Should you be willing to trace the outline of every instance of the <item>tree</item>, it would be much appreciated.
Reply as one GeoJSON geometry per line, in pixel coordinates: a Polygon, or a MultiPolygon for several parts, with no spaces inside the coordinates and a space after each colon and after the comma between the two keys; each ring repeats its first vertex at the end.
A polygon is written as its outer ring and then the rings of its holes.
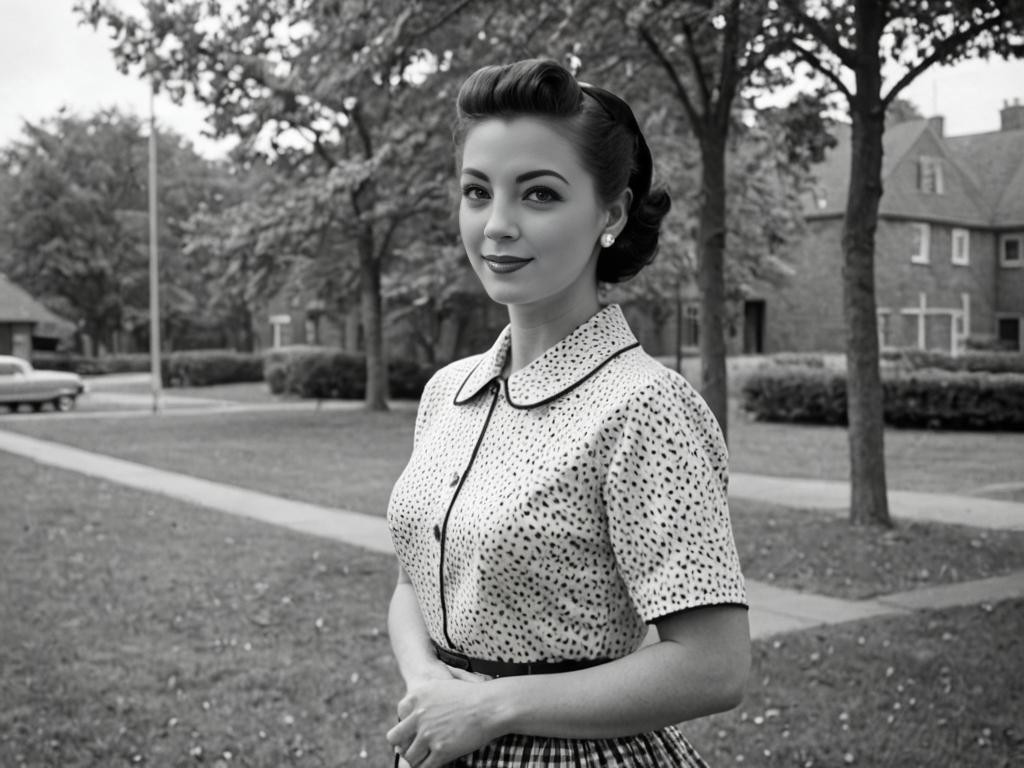
{"type": "Polygon", "coordinates": [[[852,522],[891,525],[886,493],[882,403],[874,281],[874,248],[881,194],[882,140],[886,110],[908,85],[931,66],[991,54],[1024,56],[1024,2],[941,0],[937,2],[858,0],[854,2],[779,0],[784,23],[792,26],[792,56],[815,71],[845,100],[852,123],[852,150],[849,188],[842,235],[844,301],[848,378],[848,407],[852,522]],[[890,67],[899,73],[886,88],[882,72],[890,67]]]}
{"type": "MultiPolygon", "coordinates": [[[[147,24],[95,0],[76,6],[91,24],[108,26],[115,38],[114,52],[120,67],[151,76],[174,96],[189,93],[208,108],[215,135],[239,137],[243,150],[275,157],[301,147],[305,159],[292,159],[310,188],[302,199],[330,202],[338,207],[328,229],[315,229],[324,220],[310,222],[303,236],[325,235],[324,258],[351,259],[356,266],[366,346],[368,408],[386,409],[386,378],[382,347],[381,277],[388,262],[416,217],[447,206],[444,190],[448,174],[450,108],[438,108],[438,100],[453,97],[451,62],[463,49],[483,46],[462,15],[471,0],[442,0],[414,3],[398,2],[260,0],[240,5],[228,14],[214,1],[147,2],[147,24]]],[[[463,61],[474,61],[474,55],[461,55],[463,61]]]]}
{"type": "MultiPolygon", "coordinates": [[[[1,153],[5,179],[6,271],[25,288],[77,323],[101,347],[115,352],[131,345],[131,337],[148,337],[147,180],[147,142],[140,119],[111,109],[86,118],[63,113],[36,124],[25,124],[23,139],[14,142],[1,153]]],[[[180,268],[180,225],[195,206],[215,193],[211,180],[218,172],[175,133],[159,133],[159,149],[164,169],[159,192],[163,215],[159,232],[165,292],[162,297],[172,319],[178,309],[192,306],[188,273],[180,268]]]]}

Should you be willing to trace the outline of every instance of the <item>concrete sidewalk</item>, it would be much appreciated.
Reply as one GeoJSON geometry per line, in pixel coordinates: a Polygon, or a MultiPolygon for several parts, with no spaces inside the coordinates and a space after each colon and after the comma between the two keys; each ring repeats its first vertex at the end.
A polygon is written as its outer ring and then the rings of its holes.
{"type": "MultiPolygon", "coordinates": [[[[393,552],[385,519],[356,512],[326,508],[189,476],[0,430],[0,450],[26,457],[46,465],[57,467],[145,491],[172,497],[196,505],[317,536],[330,538],[386,554],[393,552]]],[[[789,590],[748,579],[752,636],[757,637],[884,615],[903,614],[920,609],[949,607],[1024,597],[1024,570],[1003,577],[917,590],[868,600],[852,601],[789,590]]],[[[759,487],[756,479],[746,481],[745,491],[777,487],[767,483],[759,487]]],[[[805,490],[806,505],[817,507],[826,505],[810,503],[814,497],[805,490]]],[[[787,488],[800,488],[803,482],[786,480],[787,488]]],[[[1024,516],[1024,509],[1016,509],[1017,520],[1024,516]]],[[[927,504],[917,508],[927,512],[927,504]]]]}

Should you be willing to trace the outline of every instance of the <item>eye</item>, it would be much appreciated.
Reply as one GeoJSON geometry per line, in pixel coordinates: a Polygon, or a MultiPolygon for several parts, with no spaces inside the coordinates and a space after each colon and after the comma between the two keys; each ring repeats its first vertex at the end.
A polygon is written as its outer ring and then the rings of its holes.
{"type": "Polygon", "coordinates": [[[480,186],[475,184],[467,184],[462,187],[462,194],[465,199],[472,201],[476,201],[485,200],[489,198],[487,190],[480,186]]]}
{"type": "Polygon", "coordinates": [[[563,199],[559,194],[550,188],[540,186],[529,189],[524,195],[525,199],[541,204],[545,204],[559,201],[563,199]]]}

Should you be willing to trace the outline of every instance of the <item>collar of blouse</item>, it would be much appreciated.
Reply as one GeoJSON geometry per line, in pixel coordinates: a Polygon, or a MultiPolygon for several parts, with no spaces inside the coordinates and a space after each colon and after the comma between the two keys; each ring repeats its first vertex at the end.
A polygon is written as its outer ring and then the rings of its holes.
{"type": "MultiPolygon", "coordinates": [[[[509,404],[516,408],[527,409],[547,404],[570,391],[590,377],[618,355],[640,346],[617,304],[611,304],[603,309],[531,363],[508,378],[506,391],[509,404]]],[[[511,326],[506,326],[493,345],[480,359],[456,393],[454,404],[464,405],[472,401],[501,377],[511,340],[511,326]]]]}

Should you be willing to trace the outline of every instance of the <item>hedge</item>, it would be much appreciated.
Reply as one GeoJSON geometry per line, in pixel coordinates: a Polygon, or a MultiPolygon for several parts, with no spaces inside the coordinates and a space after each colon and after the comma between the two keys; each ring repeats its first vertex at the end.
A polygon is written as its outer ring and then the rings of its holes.
{"type": "Polygon", "coordinates": [[[975,351],[969,350],[955,356],[945,352],[931,351],[915,349],[897,349],[895,350],[883,350],[880,354],[881,361],[902,370],[913,371],[928,369],[936,369],[950,371],[981,371],[993,373],[1011,373],[1024,374],[1024,353],[1010,352],[975,351]]]}
{"type": "MultiPolygon", "coordinates": [[[[306,398],[329,399],[362,399],[365,395],[366,362],[364,356],[318,347],[296,346],[273,350],[264,357],[264,376],[273,394],[293,394],[306,398]]],[[[435,368],[412,361],[399,359],[388,362],[389,395],[394,398],[417,399],[435,368]]]]}
{"type": "MultiPolygon", "coordinates": [[[[1012,373],[999,374],[931,369],[911,373],[887,372],[882,375],[884,420],[887,424],[899,427],[919,427],[954,429],[1024,430],[1024,375],[1012,373]]],[[[760,420],[829,424],[846,424],[846,379],[843,373],[805,367],[779,367],[765,368],[752,372],[743,387],[744,408],[760,420]]]]}
{"type": "MultiPolygon", "coordinates": [[[[243,353],[230,350],[194,350],[169,352],[161,355],[161,375],[164,386],[205,386],[214,384],[263,381],[263,356],[258,353],[243,353]]],[[[148,354],[127,354],[92,357],[54,353],[39,352],[32,355],[33,366],[42,369],[66,370],[85,375],[104,375],[118,373],[150,373],[150,358],[148,354]]]]}
{"type": "Polygon", "coordinates": [[[31,362],[34,368],[68,371],[84,375],[104,375],[116,373],[133,373],[150,372],[150,359],[148,354],[120,354],[95,357],[57,352],[34,351],[31,356],[31,362]]]}
{"type": "Polygon", "coordinates": [[[172,387],[203,386],[219,384],[263,381],[263,356],[258,353],[245,353],[227,350],[198,350],[175,352],[161,356],[161,372],[164,385],[172,387]]]}

